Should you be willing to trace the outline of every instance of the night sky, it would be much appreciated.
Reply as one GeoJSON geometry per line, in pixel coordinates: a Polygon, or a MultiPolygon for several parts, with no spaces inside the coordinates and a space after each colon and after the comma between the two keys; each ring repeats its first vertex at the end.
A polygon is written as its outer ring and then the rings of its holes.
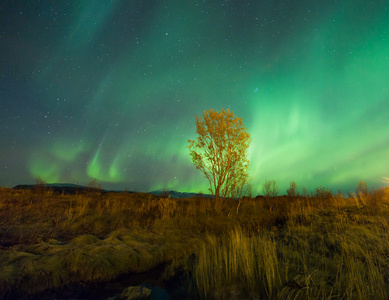
{"type": "Polygon", "coordinates": [[[56,182],[86,184],[95,178],[105,189],[126,189],[138,191],[167,190],[208,193],[208,182],[191,162],[186,140],[195,138],[195,115],[202,115],[203,110],[228,108],[241,118],[252,138],[249,156],[251,181],[254,195],[259,192],[265,179],[276,179],[282,195],[292,179],[301,189],[304,185],[309,191],[320,186],[342,191],[354,190],[360,179],[372,187],[389,186],[389,1],[329,0],[188,1],[105,1],[95,0],[73,1],[6,1],[0,3],[0,186],[10,186],[23,183],[34,183],[37,176],[50,183],[56,182]]]}

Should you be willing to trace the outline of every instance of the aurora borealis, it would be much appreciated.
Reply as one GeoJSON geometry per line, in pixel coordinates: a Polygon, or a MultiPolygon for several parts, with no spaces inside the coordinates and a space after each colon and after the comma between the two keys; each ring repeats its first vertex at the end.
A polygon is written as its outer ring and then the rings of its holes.
{"type": "Polygon", "coordinates": [[[292,179],[301,189],[304,185],[309,191],[319,186],[343,191],[354,190],[359,180],[367,182],[370,187],[389,186],[389,1],[280,1],[276,0],[240,1],[113,1],[86,0],[82,1],[5,1],[0,6],[0,185],[5,186],[34,182],[37,176],[50,183],[59,182],[86,184],[95,178],[105,189],[126,189],[139,191],[170,190],[207,193],[208,185],[203,175],[191,164],[187,139],[195,139],[195,116],[210,108],[229,108],[241,119],[252,137],[249,157],[251,182],[255,194],[266,179],[275,179],[283,194],[292,179]]]}

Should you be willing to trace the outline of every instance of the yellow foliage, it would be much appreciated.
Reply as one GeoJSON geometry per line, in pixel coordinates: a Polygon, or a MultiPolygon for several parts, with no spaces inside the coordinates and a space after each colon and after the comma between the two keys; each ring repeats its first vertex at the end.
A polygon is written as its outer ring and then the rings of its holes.
{"type": "Polygon", "coordinates": [[[203,172],[210,185],[210,191],[215,197],[215,207],[217,211],[221,210],[224,197],[240,197],[248,178],[248,173],[249,161],[247,157],[247,152],[251,139],[250,135],[244,126],[241,118],[236,117],[230,109],[218,111],[211,109],[203,112],[203,118],[196,116],[196,131],[198,135],[197,140],[189,140],[190,155],[196,168],[203,172]]]}

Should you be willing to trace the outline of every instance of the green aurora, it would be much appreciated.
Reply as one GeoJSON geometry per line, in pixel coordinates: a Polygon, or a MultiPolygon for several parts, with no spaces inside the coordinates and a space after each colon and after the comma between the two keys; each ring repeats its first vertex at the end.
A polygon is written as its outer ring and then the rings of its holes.
{"type": "Polygon", "coordinates": [[[383,1],[178,1],[93,1],[62,1],[52,4],[36,2],[15,3],[11,0],[0,8],[0,47],[2,75],[0,85],[0,132],[3,141],[0,146],[0,184],[4,186],[33,181],[38,176],[48,182],[67,182],[85,184],[95,178],[107,189],[126,189],[139,191],[170,190],[208,193],[208,185],[201,173],[195,169],[190,160],[187,140],[195,138],[195,116],[210,108],[229,108],[242,119],[253,139],[250,150],[250,176],[254,194],[259,193],[263,180],[275,178],[282,194],[292,181],[311,190],[319,186],[343,191],[354,190],[359,180],[367,182],[370,187],[389,186],[389,1],[383,1]]]}

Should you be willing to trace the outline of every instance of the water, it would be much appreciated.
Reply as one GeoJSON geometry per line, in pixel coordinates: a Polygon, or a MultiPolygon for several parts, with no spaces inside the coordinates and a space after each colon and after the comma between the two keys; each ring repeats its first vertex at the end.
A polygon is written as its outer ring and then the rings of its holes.
{"type": "Polygon", "coordinates": [[[143,286],[151,289],[151,300],[172,300],[164,285],[164,282],[161,278],[166,265],[161,265],[148,271],[141,273],[135,273],[124,275],[110,282],[103,283],[83,284],[76,284],[31,296],[22,297],[19,299],[33,300],[38,299],[42,300],[57,299],[74,299],[82,300],[80,299],[106,300],[107,298],[114,297],[121,294],[124,289],[131,286],[143,286]]]}

